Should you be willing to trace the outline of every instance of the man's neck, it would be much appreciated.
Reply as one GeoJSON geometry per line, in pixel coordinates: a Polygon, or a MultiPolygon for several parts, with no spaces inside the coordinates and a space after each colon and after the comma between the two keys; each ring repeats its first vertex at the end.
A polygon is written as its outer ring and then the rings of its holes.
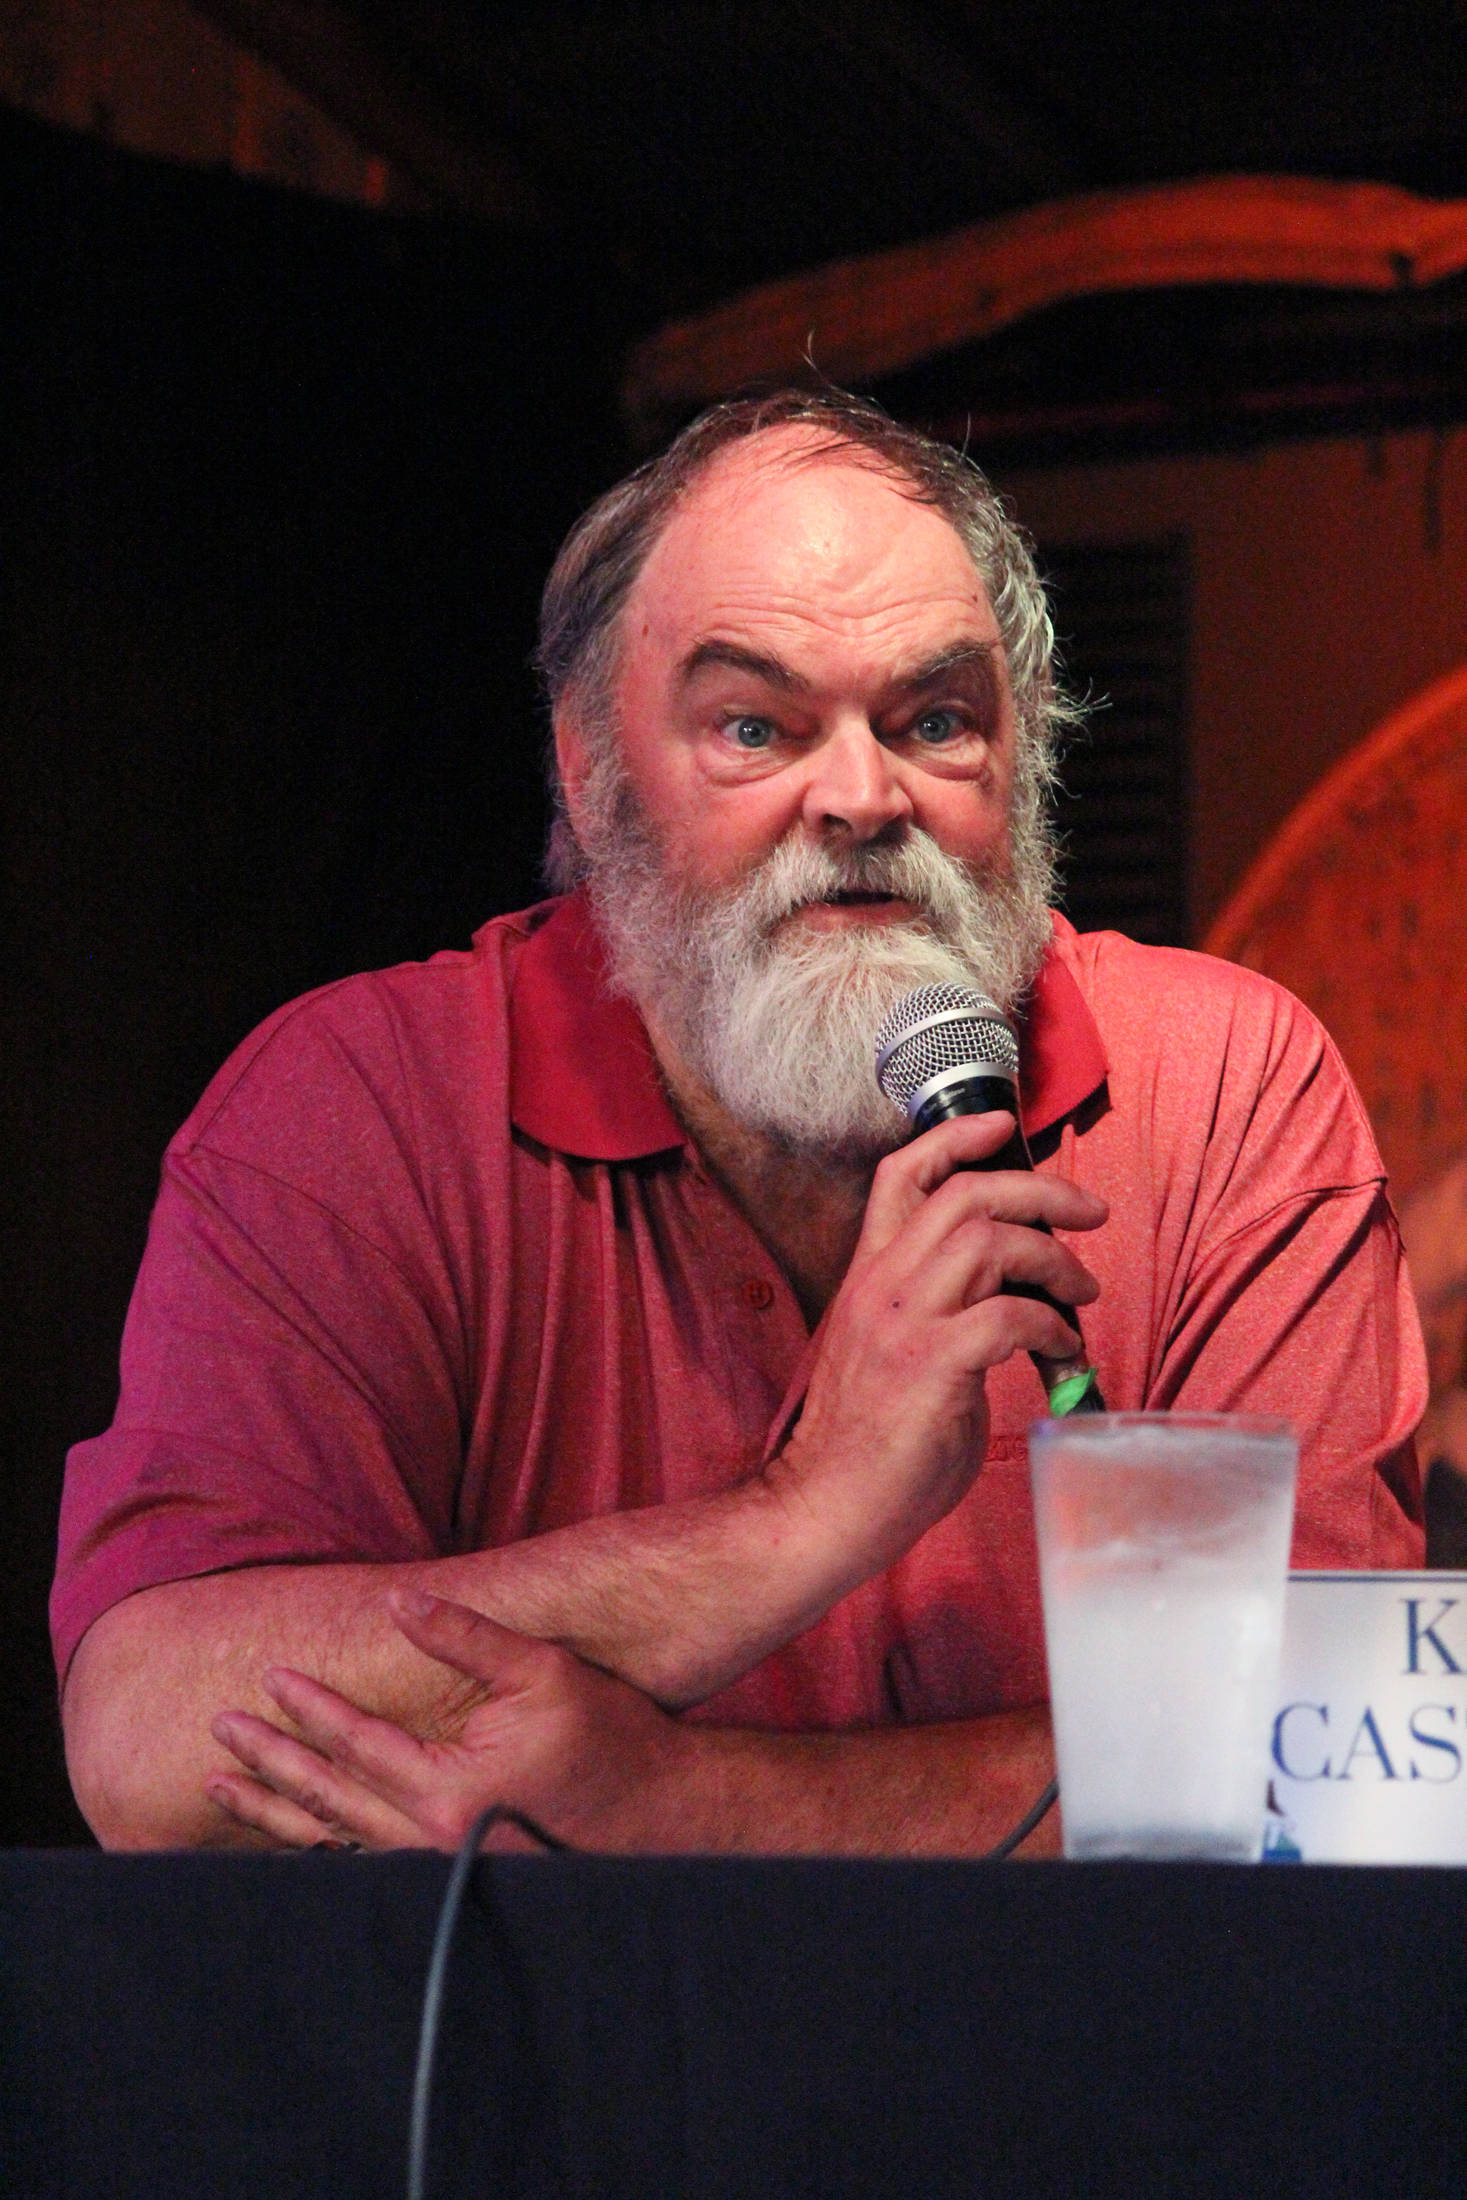
{"type": "Polygon", "coordinates": [[[688,1068],[665,1032],[649,1018],[649,1034],[672,1102],[711,1171],[762,1238],[787,1277],[810,1326],[814,1328],[844,1276],[859,1236],[873,1169],[832,1163],[828,1160],[792,1154],[769,1137],[738,1122],[688,1068]]]}

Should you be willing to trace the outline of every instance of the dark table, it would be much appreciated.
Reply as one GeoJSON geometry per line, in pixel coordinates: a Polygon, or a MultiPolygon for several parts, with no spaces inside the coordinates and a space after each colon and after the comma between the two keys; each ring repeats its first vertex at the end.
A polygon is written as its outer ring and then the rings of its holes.
{"type": "MultiPolygon", "coordinates": [[[[431,2192],[522,2200],[794,2200],[823,2195],[932,2200],[1111,2194],[1455,2199],[1467,2183],[1467,1872],[1270,1867],[991,1865],[510,1857],[477,1866],[446,2008],[431,2192]]],[[[422,1982],[449,1860],[434,1856],[251,1858],[0,1853],[0,2190],[17,2200],[385,2200],[404,2191],[406,2136],[422,1982]]]]}

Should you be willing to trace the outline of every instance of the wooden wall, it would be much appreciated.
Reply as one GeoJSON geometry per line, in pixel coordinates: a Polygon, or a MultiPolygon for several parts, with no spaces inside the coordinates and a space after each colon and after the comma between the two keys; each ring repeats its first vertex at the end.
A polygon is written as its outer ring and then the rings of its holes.
{"type": "Polygon", "coordinates": [[[1000,480],[1040,545],[1186,536],[1191,549],[1190,746],[1191,809],[1189,905],[1198,940],[1271,834],[1320,775],[1383,717],[1431,680],[1467,659],[1467,427],[1359,439],[1282,444],[1237,455],[1180,457],[1007,474],[1000,480]]]}

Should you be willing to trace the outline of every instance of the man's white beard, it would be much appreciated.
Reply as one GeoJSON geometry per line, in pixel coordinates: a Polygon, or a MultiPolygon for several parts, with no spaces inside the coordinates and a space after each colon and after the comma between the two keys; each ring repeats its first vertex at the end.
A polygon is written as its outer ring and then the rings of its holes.
{"type": "Polygon", "coordinates": [[[686,1064],[736,1121],[791,1149],[859,1167],[902,1144],[907,1123],[874,1080],[874,1034],[891,1005],[918,986],[950,982],[972,986],[1008,1010],[1016,1007],[1039,969],[1050,935],[1048,842],[1013,871],[977,879],[922,831],[908,828],[899,841],[836,850],[791,835],[732,888],[694,892],[668,875],[625,780],[613,793],[603,830],[582,831],[592,899],[609,949],[613,982],[667,1031],[686,1064]],[[921,914],[903,923],[847,922],[831,928],[784,921],[800,908],[843,891],[885,893],[910,902],[921,914]]]}

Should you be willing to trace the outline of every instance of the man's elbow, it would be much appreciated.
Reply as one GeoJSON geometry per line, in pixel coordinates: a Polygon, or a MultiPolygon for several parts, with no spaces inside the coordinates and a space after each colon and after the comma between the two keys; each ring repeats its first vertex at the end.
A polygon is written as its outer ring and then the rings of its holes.
{"type": "Polygon", "coordinates": [[[99,1843],[108,1850],[129,1851],[228,1843],[230,1823],[210,1805],[204,1790],[204,1754],[188,1748],[188,1721],[150,1655],[135,1617],[121,1605],[97,1620],[79,1645],[64,1686],[61,1714],[68,1772],[76,1801],[99,1843]]]}
{"type": "Polygon", "coordinates": [[[161,1821],[150,1795],[109,1745],[104,1731],[95,1731],[89,1722],[78,1722],[63,1715],[67,1769],[76,1802],[101,1847],[115,1852],[179,1846],[185,1838],[161,1821]]]}

